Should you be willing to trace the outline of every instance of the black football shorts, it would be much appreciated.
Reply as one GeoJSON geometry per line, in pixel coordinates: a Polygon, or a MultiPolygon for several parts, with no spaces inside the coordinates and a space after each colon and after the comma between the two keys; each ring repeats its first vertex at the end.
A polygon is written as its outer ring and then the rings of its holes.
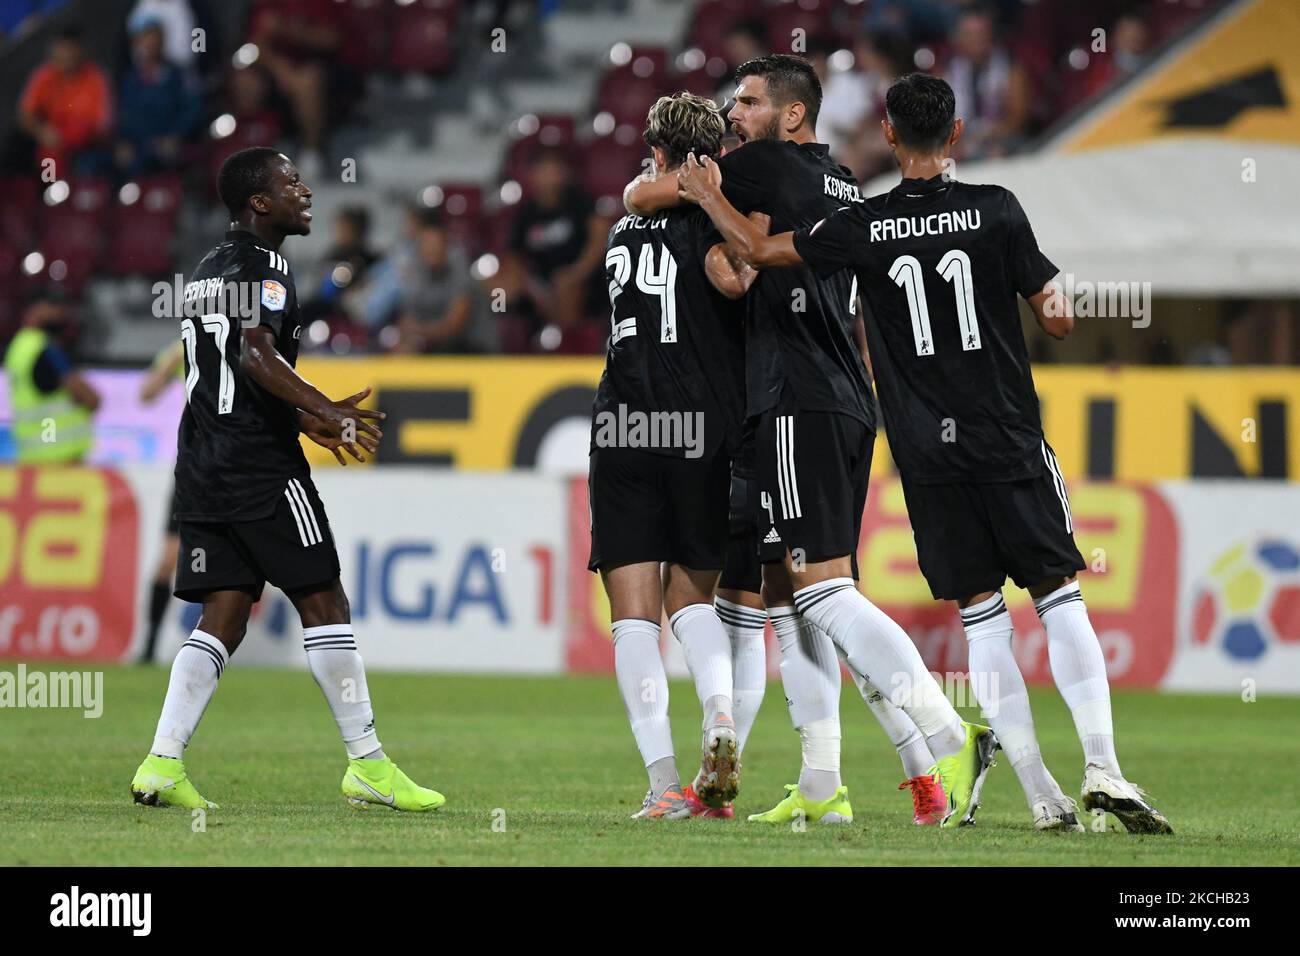
{"type": "Polygon", "coordinates": [[[339,576],[340,567],[335,544],[320,496],[309,476],[289,480],[272,516],[259,520],[234,522],[180,521],[175,596],[186,601],[201,602],[208,593],[220,590],[243,590],[258,600],[267,581],[288,593],[330,583],[339,576]]]}
{"type": "Polygon", "coordinates": [[[811,564],[847,555],[855,558],[866,500],[875,434],[864,424],[851,416],[832,412],[798,410],[784,401],[759,416],[756,434],[756,458],[759,490],[757,515],[760,532],[759,554],[762,564],[783,561],[786,552],[811,564]]]}
{"type": "Polygon", "coordinates": [[[1084,570],[1085,564],[1074,540],[1068,493],[1050,448],[1044,443],[1044,461],[1041,475],[1022,481],[980,483],[918,484],[903,478],[902,485],[916,545],[919,566],[936,600],[961,600],[1001,588],[1008,576],[1023,589],[1084,570]]]}
{"type": "Polygon", "coordinates": [[[667,456],[635,448],[610,447],[594,449],[590,454],[588,495],[591,515],[591,549],[588,569],[594,571],[632,563],[667,561],[700,570],[721,569],[724,560],[728,526],[729,459],[724,450],[696,459],[667,456]]]}

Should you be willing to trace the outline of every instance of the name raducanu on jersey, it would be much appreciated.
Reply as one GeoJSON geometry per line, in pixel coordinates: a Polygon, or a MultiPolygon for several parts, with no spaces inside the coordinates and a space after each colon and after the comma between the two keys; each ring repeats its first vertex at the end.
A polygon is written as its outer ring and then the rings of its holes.
{"type": "Polygon", "coordinates": [[[885,241],[930,235],[940,235],[949,233],[978,230],[981,225],[981,215],[978,209],[937,212],[924,216],[902,216],[874,220],[870,223],[869,236],[871,242],[885,241]]]}

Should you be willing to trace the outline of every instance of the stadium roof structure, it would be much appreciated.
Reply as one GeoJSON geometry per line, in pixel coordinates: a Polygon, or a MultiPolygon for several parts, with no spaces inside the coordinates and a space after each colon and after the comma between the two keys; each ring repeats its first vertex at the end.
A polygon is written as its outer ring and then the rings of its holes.
{"type": "MultiPolygon", "coordinates": [[[[1151,66],[1052,135],[1039,152],[1006,159],[959,164],[955,177],[967,183],[997,183],[1015,192],[1033,224],[1043,251],[1077,281],[1149,282],[1155,295],[1198,296],[1300,295],[1300,208],[1294,199],[1300,176],[1300,57],[1300,5],[1290,0],[1239,0],[1164,51],[1151,66]]],[[[896,185],[897,175],[880,177],[867,185],[871,195],[896,185]]]]}

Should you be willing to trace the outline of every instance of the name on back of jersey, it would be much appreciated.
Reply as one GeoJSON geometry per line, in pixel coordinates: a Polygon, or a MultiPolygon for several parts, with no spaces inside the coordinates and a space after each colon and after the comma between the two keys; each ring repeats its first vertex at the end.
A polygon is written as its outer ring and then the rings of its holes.
{"type": "Polygon", "coordinates": [[[613,233],[617,234],[628,228],[645,229],[651,230],[665,228],[667,221],[667,215],[665,211],[649,216],[643,216],[632,214],[625,215],[613,227],[613,233]]]}
{"type": "Polygon", "coordinates": [[[858,186],[851,182],[840,179],[828,173],[824,175],[824,191],[826,195],[842,202],[860,203],[862,199],[858,186]]]}
{"type": "Polygon", "coordinates": [[[155,297],[152,313],[159,318],[195,318],[212,315],[219,315],[238,320],[243,325],[258,323],[262,304],[260,284],[227,280],[219,276],[193,280],[180,287],[179,278],[174,283],[160,282],[153,286],[155,297]]]}
{"type": "Polygon", "coordinates": [[[925,216],[903,216],[875,220],[870,223],[870,241],[874,242],[923,236],[978,230],[981,225],[981,216],[978,208],[930,214],[925,216]]]}

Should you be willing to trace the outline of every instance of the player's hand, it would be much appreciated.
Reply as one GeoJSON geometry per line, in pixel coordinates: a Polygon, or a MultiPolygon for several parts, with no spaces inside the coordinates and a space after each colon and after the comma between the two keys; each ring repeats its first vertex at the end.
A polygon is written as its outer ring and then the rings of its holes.
{"type": "Polygon", "coordinates": [[[387,415],[379,410],[363,408],[357,404],[371,394],[373,388],[367,387],[361,391],[344,399],[329,403],[317,418],[320,423],[318,432],[328,439],[337,439],[344,445],[360,443],[365,437],[377,443],[383,436],[382,431],[370,422],[383,420],[387,415]]]}
{"type": "Polygon", "coordinates": [[[720,188],[721,180],[721,169],[707,155],[698,160],[692,151],[687,157],[686,163],[680,169],[677,174],[679,197],[687,201],[698,203],[720,188]]]}
{"type": "MultiPolygon", "coordinates": [[[[366,423],[366,430],[356,434],[354,441],[346,441],[347,434],[352,431],[345,422],[341,434],[335,434],[332,428],[321,418],[300,410],[300,430],[315,443],[330,450],[341,465],[347,465],[341,451],[346,450],[358,463],[366,460],[362,452],[376,453],[381,432],[366,423]]],[[[335,407],[352,406],[355,410],[355,404],[369,395],[372,390],[368,388],[335,404],[335,407]]],[[[384,414],[365,409],[356,409],[357,416],[353,421],[361,421],[360,414],[366,414],[382,418],[384,414]]]]}

